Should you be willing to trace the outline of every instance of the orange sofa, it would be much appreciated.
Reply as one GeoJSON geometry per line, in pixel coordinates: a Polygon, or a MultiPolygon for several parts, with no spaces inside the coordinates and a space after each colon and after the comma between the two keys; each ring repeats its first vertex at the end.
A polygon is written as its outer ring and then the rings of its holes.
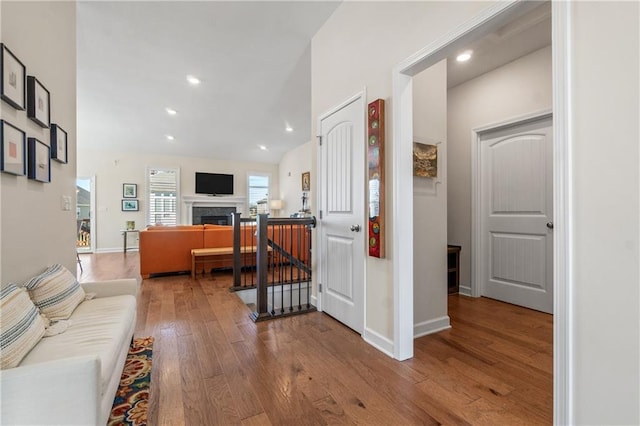
{"type": "MultiPolygon", "coordinates": [[[[192,226],[150,226],[139,232],[139,245],[140,271],[142,278],[146,279],[152,274],[187,271],[191,271],[191,248],[204,248],[204,225],[194,225],[192,226]]],[[[231,233],[232,229],[228,227],[231,233]]]]}
{"type": "MultiPolygon", "coordinates": [[[[185,226],[150,226],[140,232],[139,241],[140,275],[145,279],[154,274],[191,271],[192,264],[191,249],[233,247],[233,227],[217,225],[189,225],[185,226]]],[[[303,261],[307,260],[307,251],[303,250],[299,256],[298,244],[291,244],[291,238],[297,239],[298,233],[303,228],[296,225],[291,232],[282,230],[284,238],[280,238],[280,231],[277,227],[269,236],[281,245],[293,245],[289,249],[293,256],[303,261]]],[[[255,227],[250,225],[243,225],[240,246],[247,247],[256,245],[255,227]]],[[[215,267],[233,267],[232,256],[226,256],[214,263],[215,267]]]]}

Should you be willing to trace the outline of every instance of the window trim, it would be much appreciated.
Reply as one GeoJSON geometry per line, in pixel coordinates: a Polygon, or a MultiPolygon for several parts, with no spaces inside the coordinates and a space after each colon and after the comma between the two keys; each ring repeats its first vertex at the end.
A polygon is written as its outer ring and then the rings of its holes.
{"type": "Polygon", "coordinates": [[[259,172],[246,172],[246,211],[248,216],[250,216],[251,199],[250,198],[251,190],[250,181],[250,177],[253,176],[265,177],[268,178],[267,195],[267,211],[270,212],[270,202],[272,198],[272,172],[259,172]]]}
{"type": "MultiPolygon", "coordinates": [[[[180,176],[180,167],[147,166],[145,174],[146,184],[145,192],[146,194],[146,206],[147,210],[146,215],[146,221],[151,222],[151,209],[150,176],[150,170],[165,170],[174,171],[176,175],[176,225],[182,224],[181,219],[181,195],[180,176]]],[[[155,223],[148,223],[149,226],[155,225],[155,223]]]]}

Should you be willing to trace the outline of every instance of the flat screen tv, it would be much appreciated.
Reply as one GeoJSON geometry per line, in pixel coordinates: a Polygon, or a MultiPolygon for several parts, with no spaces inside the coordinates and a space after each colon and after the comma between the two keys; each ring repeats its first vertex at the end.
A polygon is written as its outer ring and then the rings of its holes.
{"type": "Polygon", "coordinates": [[[234,191],[234,176],[230,174],[220,174],[212,173],[196,172],[195,179],[195,191],[197,194],[220,195],[233,195],[234,191]]]}

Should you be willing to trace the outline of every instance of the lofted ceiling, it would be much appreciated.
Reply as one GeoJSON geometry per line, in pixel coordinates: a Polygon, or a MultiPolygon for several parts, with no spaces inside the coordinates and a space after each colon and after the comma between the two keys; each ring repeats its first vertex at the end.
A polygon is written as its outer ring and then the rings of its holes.
{"type": "Polygon", "coordinates": [[[78,2],[77,17],[78,146],[80,150],[106,150],[276,163],[286,152],[310,140],[311,67],[310,42],[312,37],[336,8],[339,2],[203,2],[163,1],[155,2],[78,2]],[[187,80],[187,75],[194,75],[202,81],[194,87],[187,80]],[[173,108],[178,113],[170,116],[165,108],[173,108]]]}
{"type": "MultiPolygon", "coordinates": [[[[81,1],[77,7],[78,150],[91,151],[109,150],[142,154],[174,155],[269,163],[278,163],[284,153],[311,140],[311,38],[338,6],[340,2],[315,1],[141,1],[81,1]],[[187,75],[197,76],[202,81],[196,87],[188,83],[187,75]],[[178,113],[170,116],[165,108],[173,108],[178,113]]],[[[453,87],[552,43],[550,2],[543,2],[540,6],[469,46],[473,53],[471,61],[460,63],[448,58],[448,86],[453,87]]]]}

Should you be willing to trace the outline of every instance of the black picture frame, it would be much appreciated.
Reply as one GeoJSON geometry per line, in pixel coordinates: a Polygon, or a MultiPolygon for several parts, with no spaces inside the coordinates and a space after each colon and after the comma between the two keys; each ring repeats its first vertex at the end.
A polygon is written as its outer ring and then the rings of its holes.
{"type": "Polygon", "coordinates": [[[125,198],[137,198],[137,184],[129,183],[124,183],[123,186],[123,192],[122,197],[125,198]]]}
{"type": "Polygon", "coordinates": [[[35,76],[27,76],[27,117],[31,119],[43,128],[50,128],[50,93],[35,76]]]}
{"type": "Polygon", "coordinates": [[[139,211],[139,200],[135,199],[123,199],[122,202],[121,210],[124,211],[139,211]]]}
{"type": "Polygon", "coordinates": [[[66,164],[68,163],[68,135],[66,131],[56,124],[52,124],[50,128],[51,158],[61,163],[66,164]]]}
{"type": "Polygon", "coordinates": [[[30,136],[27,140],[28,150],[28,172],[27,177],[40,182],[49,183],[51,180],[51,168],[50,147],[43,142],[30,136]]]}
{"type": "Polygon", "coordinates": [[[8,48],[4,43],[0,43],[0,98],[13,107],[18,110],[25,110],[26,106],[26,67],[8,48]]]}
{"type": "Polygon", "coordinates": [[[20,129],[4,120],[0,120],[0,171],[11,174],[22,176],[26,175],[26,158],[27,154],[26,147],[26,133],[20,129]]]}

